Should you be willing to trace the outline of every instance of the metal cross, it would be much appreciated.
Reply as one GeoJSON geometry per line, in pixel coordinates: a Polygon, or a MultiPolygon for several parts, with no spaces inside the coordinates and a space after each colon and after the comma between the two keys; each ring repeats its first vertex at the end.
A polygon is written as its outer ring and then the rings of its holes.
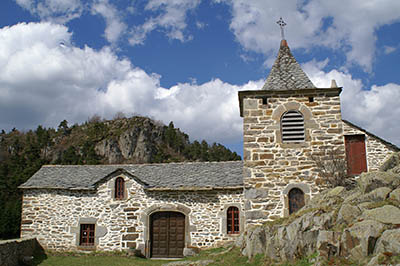
{"type": "Polygon", "coordinates": [[[276,23],[280,26],[281,32],[281,37],[283,41],[285,39],[284,34],[284,26],[288,25],[283,21],[282,17],[280,17],[280,18],[276,23]]]}

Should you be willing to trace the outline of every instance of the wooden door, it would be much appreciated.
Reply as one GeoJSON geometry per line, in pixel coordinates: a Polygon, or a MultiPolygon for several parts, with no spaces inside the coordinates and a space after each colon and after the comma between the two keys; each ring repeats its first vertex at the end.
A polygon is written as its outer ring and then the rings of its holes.
{"type": "Polygon", "coordinates": [[[302,190],[297,188],[294,188],[290,190],[288,195],[289,199],[289,214],[291,214],[299,210],[300,209],[305,205],[304,194],[302,190]]]}
{"type": "Polygon", "coordinates": [[[365,135],[349,135],[345,137],[346,154],[347,166],[347,171],[348,175],[357,175],[367,171],[366,155],[365,142],[365,135]]]}
{"type": "Polygon", "coordinates": [[[151,256],[161,258],[172,258],[183,257],[183,252],[185,241],[185,217],[183,214],[176,212],[157,212],[151,216],[151,256]]]}

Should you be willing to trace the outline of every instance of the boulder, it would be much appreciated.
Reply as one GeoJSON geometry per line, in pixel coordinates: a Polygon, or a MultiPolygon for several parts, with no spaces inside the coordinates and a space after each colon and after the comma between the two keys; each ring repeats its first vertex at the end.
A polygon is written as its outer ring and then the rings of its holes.
{"type": "Polygon", "coordinates": [[[400,188],[398,188],[394,190],[390,193],[389,198],[389,199],[394,200],[398,202],[400,202],[400,188]]]}
{"type": "Polygon", "coordinates": [[[259,226],[251,228],[248,229],[245,244],[246,246],[242,253],[250,258],[254,257],[255,255],[264,253],[266,248],[266,237],[265,228],[262,226],[259,226]]]}
{"type": "Polygon", "coordinates": [[[373,253],[376,241],[381,234],[382,230],[384,229],[384,225],[376,221],[372,220],[366,220],[354,224],[354,225],[349,228],[345,229],[342,239],[341,244],[342,255],[349,256],[355,260],[359,260],[373,253]]]}
{"type": "Polygon", "coordinates": [[[392,191],[392,189],[387,187],[382,187],[375,189],[372,191],[362,196],[361,202],[362,201],[381,201],[386,199],[391,191],[392,191]]]}
{"type": "Polygon", "coordinates": [[[400,229],[391,229],[393,230],[388,230],[384,231],[382,235],[378,240],[376,244],[375,251],[375,253],[387,253],[400,254],[400,229]]]}
{"type": "Polygon", "coordinates": [[[321,256],[329,260],[331,258],[339,255],[340,245],[340,241],[339,241],[341,234],[342,233],[331,231],[321,230],[318,235],[316,247],[320,255],[321,256]]]}
{"type": "Polygon", "coordinates": [[[361,213],[360,209],[356,206],[354,206],[350,204],[344,203],[341,207],[338,213],[337,222],[337,223],[341,223],[346,222],[344,223],[349,224],[351,223],[358,218],[361,213]]]}
{"type": "Polygon", "coordinates": [[[391,172],[370,172],[368,173],[363,173],[357,180],[358,185],[362,193],[367,193],[381,187],[387,187],[393,189],[397,188],[400,184],[400,176],[391,172]]]}
{"type": "Polygon", "coordinates": [[[400,209],[394,206],[390,205],[386,205],[381,207],[369,210],[365,210],[363,213],[363,216],[369,218],[367,219],[372,219],[379,222],[387,224],[400,224],[400,209]]]}
{"type": "Polygon", "coordinates": [[[392,169],[398,166],[400,166],[400,153],[396,153],[392,155],[391,155],[389,159],[386,160],[380,168],[379,170],[382,171],[387,171],[392,169]]]}

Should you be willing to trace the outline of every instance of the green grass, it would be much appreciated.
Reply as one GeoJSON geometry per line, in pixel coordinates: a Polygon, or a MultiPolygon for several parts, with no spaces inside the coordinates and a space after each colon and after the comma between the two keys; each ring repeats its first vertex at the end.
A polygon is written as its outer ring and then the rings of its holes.
{"type": "MultiPolygon", "coordinates": [[[[126,253],[118,252],[105,253],[101,252],[102,253],[92,253],[88,254],[74,253],[49,253],[35,258],[34,265],[45,266],[93,266],[119,266],[138,265],[136,266],[146,265],[153,266],[160,265],[172,262],[172,260],[157,260],[140,258],[132,256],[127,256],[126,253]]],[[[261,254],[250,260],[246,257],[242,256],[238,248],[230,249],[217,248],[203,251],[196,256],[178,260],[181,261],[193,262],[201,260],[211,260],[214,262],[207,265],[212,266],[219,265],[234,266],[241,266],[252,265],[256,266],[267,265],[263,255],[261,254]]]]}

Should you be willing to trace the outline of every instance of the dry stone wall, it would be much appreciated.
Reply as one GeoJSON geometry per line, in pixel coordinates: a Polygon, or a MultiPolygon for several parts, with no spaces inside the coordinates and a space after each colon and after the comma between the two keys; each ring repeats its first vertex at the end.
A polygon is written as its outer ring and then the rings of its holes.
{"type": "Polygon", "coordinates": [[[79,246],[79,239],[80,223],[94,223],[96,230],[96,250],[120,250],[130,248],[135,248],[141,250],[142,254],[148,254],[148,244],[150,240],[149,221],[150,215],[157,211],[176,211],[186,214],[186,226],[185,247],[191,247],[202,248],[215,246],[234,240],[237,236],[226,234],[226,211],[229,206],[237,206],[241,212],[243,208],[243,201],[242,190],[180,191],[145,191],[141,185],[126,176],[122,175],[126,182],[127,196],[124,200],[113,200],[113,187],[117,175],[99,186],[97,192],[62,190],[33,189],[24,191],[21,233],[23,237],[32,236],[37,238],[40,243],[45,249],[60,250],[75,250],[84,248],[79,246]]]}

